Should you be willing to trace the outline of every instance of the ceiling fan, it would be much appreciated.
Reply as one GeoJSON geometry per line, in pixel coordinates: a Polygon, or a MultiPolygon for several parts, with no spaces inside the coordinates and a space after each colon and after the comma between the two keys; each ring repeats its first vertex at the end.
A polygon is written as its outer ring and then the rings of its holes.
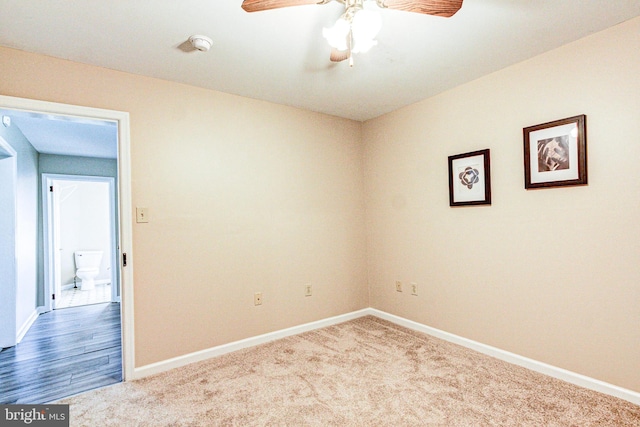
{"type": "Polygon", "coordinates": [[[332,48],[330,60],[334,62],[338,62],[348,59],[353,67],[352,53],[366,52],[370,48],[376,44],[375,38],[380,29],[381,22],[379,16],[370,8],[365,8],[365,2],[375,2],[378,7],[445,17],[452,17],[461,7],[464,0],[244,0],[241,7],[248,12],[254,12],[286,7],[313,4],[323,5],[333,1],[337,1],[345,5],[345,11],[332,28],[323,28],[323,34],[332,48]]]}

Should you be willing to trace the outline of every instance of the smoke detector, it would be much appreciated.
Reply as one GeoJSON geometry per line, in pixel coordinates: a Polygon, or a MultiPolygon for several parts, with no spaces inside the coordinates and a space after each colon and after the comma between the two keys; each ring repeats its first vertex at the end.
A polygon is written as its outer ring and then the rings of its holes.
{"type": "Polygon", "coordinates": [[[204,52],[208,51],[211,47],[212,41],[210,38],[203,35],[194,35],[189,37],[189,41],[196,50],[204,52]]]}

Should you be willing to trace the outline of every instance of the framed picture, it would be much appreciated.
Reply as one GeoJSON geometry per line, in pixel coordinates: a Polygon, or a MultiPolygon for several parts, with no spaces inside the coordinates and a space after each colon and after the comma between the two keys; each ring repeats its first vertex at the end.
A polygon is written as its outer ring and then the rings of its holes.
{"type": "Polygon", "coordinates": [[[449,183],[449,190],[450,206],[482,205],[491,204],[490,160],[490,159],[490,149],[476,151],[448,157],[449,183]]]}
{"type": "Polygon", "coordinates": [[[525,188],[529,189],[577,185],[587,185],[586,115],[577,116],[529,127],[523,129],[524,145],[525,188]]]}

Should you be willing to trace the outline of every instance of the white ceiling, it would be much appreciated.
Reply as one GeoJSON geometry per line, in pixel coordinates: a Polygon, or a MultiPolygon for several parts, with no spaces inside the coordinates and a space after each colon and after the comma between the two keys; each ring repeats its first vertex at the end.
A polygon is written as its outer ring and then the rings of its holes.
{"type": "Polygon", "coordinates": [[[393,10],[381,10],[383,26],[378,38],[379,44],[366,54],[354,55],[355,65],[352,69],[344,62],[336,64],[329,61],[330,49],[321,35],[322,28],[331,26],[343,11],[343,5],[335,1],[325,5],[308,5],[251,13],[241,10],[242,0],[82,0],[0,0],[0,45],[128,72],[155,77],[357,120],[364,121],[413,103],[533,56],[640,15],[640,0],[465,0],[461,10],[450,19],[393,10]],[[204,34],[213,39],[213,47],[206,53],[191,50],[185,40],[192,34],[204,34]]]}
{"type": "Polygon", "coordinates": [[[0,117],[10,117],[10,126],[17,126],[37,151],[46,154],[115,159],[117,158],[117,122],[76,118],[12,110],[0,109],[0,117]]]}

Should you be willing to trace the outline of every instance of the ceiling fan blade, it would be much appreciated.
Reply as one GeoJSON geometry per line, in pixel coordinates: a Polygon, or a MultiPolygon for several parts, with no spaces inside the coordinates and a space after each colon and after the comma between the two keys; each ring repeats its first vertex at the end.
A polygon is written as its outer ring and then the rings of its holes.
{"type": "Polygon", "coordinates": [[[462,6],[463,0],[384,0],[384,6],[391,9],[425,14],[445,17],[450,17],[456,13],[462,6]]]}
{"type": "Polygon", "coordinates": [[[313,4],[318,4],[320,0],[244,0],[242,4],[242,8],[247,12],[254,12],[273,9],[294,6],[313,4]]]}
{"type": "Polygon", "coordinates": [[[340,62],[345,60],[349,58],[350,54],[349,50],[341,51],[337,49],[333,48],[330,55],[330,60],[333,62],[340,62]]]}

